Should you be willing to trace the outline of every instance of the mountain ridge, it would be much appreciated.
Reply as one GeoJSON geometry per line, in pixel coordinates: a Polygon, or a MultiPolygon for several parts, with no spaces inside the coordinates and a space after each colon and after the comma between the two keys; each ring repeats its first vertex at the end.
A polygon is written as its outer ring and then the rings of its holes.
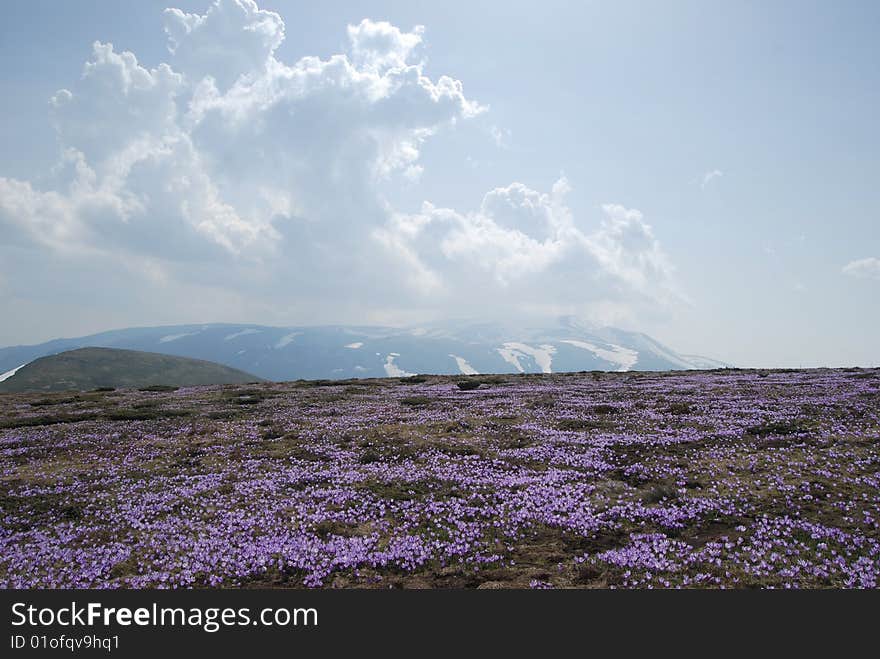
{"type": "Polygon", "coordinates": [[[13,374],[0,380],[0,393],[15,393],[33,391],[46,391],[83,390],[104,387],[124,388],[145,387],[153,385],[176,386],[192,386],[222,384],[241,384],[261,380],[251,374],[209,361],[150,352],[100,347],[83,347],[37,358],[15,369],[13,374]]]}
{"type": "Polygon", "coordinates": [[[364,325],[334,325],[277,327],[244,323],[212,323],[128,328],[68,339],[56,339],[32,346],[0,348],[0,381],[6,373],[41,356],[89,346],[145,351],[211,361],[271,380],[316,379],[342,379],[354,377],[401,377],[417,373],[456,374],[579,371],[673,370],[728,367],[725,363],[708,358],[677,353],[647,335],[615,328],[588,326],[564,317],[554,325],[518,327],[493,322],[449,321],[402,328],[364,325]]]}

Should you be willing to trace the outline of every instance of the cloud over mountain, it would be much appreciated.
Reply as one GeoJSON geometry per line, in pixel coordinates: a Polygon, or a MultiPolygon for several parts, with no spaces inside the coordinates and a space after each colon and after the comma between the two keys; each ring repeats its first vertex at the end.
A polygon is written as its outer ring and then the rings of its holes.
{"type": "Polygon", "coordinates": [[[39,182],[0,177],[0,229],[4,233],[2,278],[13,296],[27,290],[36,300],[52,286],[107,300],[108,306],[139,308],[163,305],[187,310],[178,319],[213,308],[212,318],[246,314],[261,320],[303,320],[333,311],[341,321],[369,312],[387,322],[405,314],[521,309],[589,314],[594,309],[655,309],[679,298],[670,264],[641,212],[610,203],[590,217],[576,218],[565,201],[570,182],[562,176],[550,191],[538,191],[516,182],[490,191],[469,210],[442,208],[426,200],[420,209],[396,208],[380,191],[383,186],[411,184],[420,177],[422,145],[487,111],[454,76],[429,76],[422,58],[424,27],[402,28],[368,19],[347,27],[348,48],[326,59],[309,56],[288,64],[276,56],[286,32],[282,17],[247,0],[216,0],[203,15],[166,9],[167,62],[148,69],[131,53],[97,41],[80,77],[50,98],[49,113],[61,150],[57,165],[39,182]],[[52,276],[33,277],[39,266],[52,276]]]}

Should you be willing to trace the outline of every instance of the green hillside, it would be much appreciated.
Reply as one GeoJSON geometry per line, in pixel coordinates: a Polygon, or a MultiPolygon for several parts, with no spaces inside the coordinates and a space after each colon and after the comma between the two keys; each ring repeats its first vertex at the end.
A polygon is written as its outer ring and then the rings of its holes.
{"type": "Polygon", "coordinates": [[[154,385],[185,386],[220,384],[233,384],[260,381],[259,377],[214,362],[147,352],[105,348],[81,348],[37,359],[24,366],[10,378],[0,383],[0,392],[87,390],[101,387],[132,388],[146,387],[154,385]]]}

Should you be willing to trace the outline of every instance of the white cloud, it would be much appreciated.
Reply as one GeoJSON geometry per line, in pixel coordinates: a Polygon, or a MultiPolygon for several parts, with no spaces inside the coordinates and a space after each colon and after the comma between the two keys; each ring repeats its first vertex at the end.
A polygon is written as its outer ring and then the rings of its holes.
{"type": "Polygon", "coordinates": [[[496,145],[500,148],[509,148],[512,134],[509,129],[505,129],[493,124],[489,128],[489,132],[496,145]]]}
{"type": "Polygon", "coordinates": [[[359,25],[348,25],[348,36],[351,43],[352,60],[356,66],[380,73],[394,68],[401,69],[408,67],[407,62],[415,49],[422,42],[423,26],[415,26],[409,34],[385,21],[375,22],[365,18],[359,25]]]}
{"type": "Polygon", "coordinates": [[[872,257],[851,261],[842,268],[842,272],[847,275],[855,278],[868,279],[875,279],[880,280],[880,259],[872,257]]]}
{"type": "Polygon", "coordinates": [[[706,186],[714,180],[723,176],[723,172],[718,169],[714,169],[704,173],[701,178],[701,188],[706,188],[706,186]]]}
{"type": "Polygon", "coordinates": [[[604,220],[592,231],[583,230],[574,219],[565,199],[570,187],[563,177],[545,194],[518,183],[486,193],[478,211],[466,213],[425,204],[418,214],[395,214],[384,227],[375,232],[377,238],[412,274],[410,281],[413,289],[456,308],[477,310],[490,299],[495,307],[522,308],[529,305],[534,311],[557,312],[565,309],[589,315],[586,308],[611,299],[624,299],[649,306],[661,305],[681,297],[675,287],[672,267],[640,212],[612,204],[603,206],[604,220]]]}
{"type": "MultiPolygon", "coordinates": [[[[407,314],[489,313],[496,309],[574,312],[660,306],[677,297],[671,268],[642,213],[616,205],[603,206],[604,219],[576,221],[565,200],[570,184],[562,177],[547,193],[516,183],[490,191],[472,212],[425,204],[416,213],[392,207],[377,184],[409,185],[423,175],[422,145],[487,109],[466,95],[461,81],[448,76],[429,77],[422,58],[424,27],[407,30],[367,19],[347,28],[348,48],[325,59],[309,56],[288,64],[276,56],[286,30],[282,18],[248,0],[216,0],[203,15],[169,8],[164,14],[169,61],[148,69],[131,53],[97,41],[80,77],[51,97],[48,111],[62,151],[56,166],[39,182],[0,177],[0,275],[11,292],[44,300],[50,310],[57,286],[26,267],[33,262],[77,294],[105,300],[109,315],[131,307],[151,321],[173,307],[203,317],[282,323],[307,320],[402,319],[407,314]],[[331,307],[336,318],[314,317],[331,307]]],[[[510,134],[494,126],[495,141],[510,134]]]]}
{"type": "Polygon", "coordinates": [[[275,50],[284,40],[284,22],[277,13],[259,9],[253,0],[231,0],[214,3],[204,15],[186,13],[176,8],[166,9],[164,27],[169,39],[168,50],[174,57],[174,67],[195,82],[210,76],[221,90],[225,90],[242,76],[257,76],[265,73],[275,50]]]}

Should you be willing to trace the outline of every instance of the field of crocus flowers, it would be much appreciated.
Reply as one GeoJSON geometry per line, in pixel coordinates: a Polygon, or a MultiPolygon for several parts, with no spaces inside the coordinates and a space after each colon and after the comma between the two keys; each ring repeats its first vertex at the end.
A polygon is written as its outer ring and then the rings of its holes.
{"type": "Polygon", "coordinates": [[[880,370],[847,370],[602,373],[469,377],[470,390],[455,377],[303,382],[210,387],[0,396],[0,582],[5,588],[136,587],[322,587],[329,588],[460,587],[478,588],[817,587],[876,588],[880,571],[880,370]]]}

